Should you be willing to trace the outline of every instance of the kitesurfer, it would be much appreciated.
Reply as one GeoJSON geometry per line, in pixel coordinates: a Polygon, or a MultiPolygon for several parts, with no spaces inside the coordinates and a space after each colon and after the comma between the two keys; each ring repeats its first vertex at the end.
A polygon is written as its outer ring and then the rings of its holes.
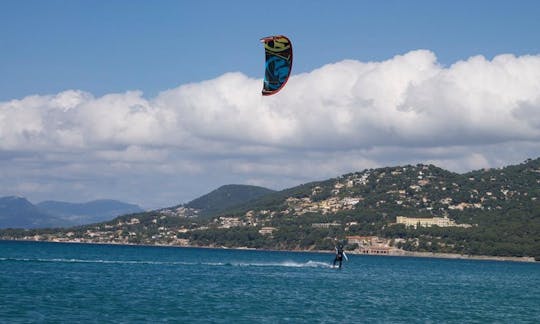
{"type": "Polygon", "coordinates": [[[344,247],[342,243],[340,243],[335,247],[336,253],[335,258],[333,262],[333,266],[335,267],[337,262],[339,262],[339,268],[341,269],[343,259],[344,255],[344,247]]]}

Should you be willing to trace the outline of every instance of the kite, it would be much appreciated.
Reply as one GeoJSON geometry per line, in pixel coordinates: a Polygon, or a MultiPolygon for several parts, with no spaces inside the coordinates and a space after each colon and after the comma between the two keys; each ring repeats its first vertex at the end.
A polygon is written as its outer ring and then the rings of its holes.
{"type": "Polygon", "coordinates": [[[280,35],[261,38],[261,42],[264,43],[265,55],[265,74],[262,93],[263,96],[273,95],[281,90],[284,86],[289,78],[292,66],[292,61],[293,57],[291,41],[285,36],[280,35]]]}

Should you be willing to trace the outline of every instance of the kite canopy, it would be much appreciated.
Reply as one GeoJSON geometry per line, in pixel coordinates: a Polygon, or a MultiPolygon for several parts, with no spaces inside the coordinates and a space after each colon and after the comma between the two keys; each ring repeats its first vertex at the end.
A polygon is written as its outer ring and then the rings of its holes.
{"type": "Polygon", "coordinates": [[[265,54],[265,74],[262,93],[264,96],[275,94],[283,88],[289,77],[291,72],[293,55],[292,50],[292,45],[289,39],[285,36],[281,35],[271,36],[260,39],[263,44],[264,42],[265,54]]]}

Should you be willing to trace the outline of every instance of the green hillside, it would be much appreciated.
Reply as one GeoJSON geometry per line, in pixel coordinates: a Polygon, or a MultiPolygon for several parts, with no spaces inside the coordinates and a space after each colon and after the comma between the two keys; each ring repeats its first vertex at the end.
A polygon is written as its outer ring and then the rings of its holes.
{"type": "Polygon", "coordinates": [[[185,205],[185,207],[201,210],[203,215],[215,215],[233,207],[253,200],[264,196],[274,192],[275,191],[262,187],[247,185],[224,185],[213,191],[196,199],[193,200],[185,205]]]}
{"type": "MultiPolygon", "coordinates": [[[[354,236],[377,236],[388,248],[409,251],[505,256],[531,256],[540,258],[540,158],[519,164],[498,169],[479,170],[462,174],[453,173],[431,165],[409,165],[365,170],[322,181],[305,184],[278,192],[259,191],[255,188],[240,188],[225,186],[188,204],[169,209],[123,216],[106,223],[76,228],[62,232],[0,232],[2,238],[27,238],[37,234],[43,239],[59,239],[104,242],[240,247],[283,249],[331,250],[336,240],[354,236]],[[442,219],[452,224],[448,227],[426,227],[397,224],[397,216],[442,219]],[[257,194],[248,194],[251,189],[257,194]]],[[[358,249],[359,245],[349,244],[349,249],[358,249]]]]}

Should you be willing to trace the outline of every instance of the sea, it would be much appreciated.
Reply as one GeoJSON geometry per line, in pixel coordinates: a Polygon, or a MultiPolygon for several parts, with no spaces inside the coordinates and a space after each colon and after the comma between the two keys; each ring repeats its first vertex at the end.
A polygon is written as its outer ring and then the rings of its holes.
{"type": "Polygon", "coordinates": [[[6,241],[0,241],[0,323],[320,323],[540,323],[540,264],[519,262],[351,255],[341,269],[332,268],[333,254],[219,249],[6,241]]]}

